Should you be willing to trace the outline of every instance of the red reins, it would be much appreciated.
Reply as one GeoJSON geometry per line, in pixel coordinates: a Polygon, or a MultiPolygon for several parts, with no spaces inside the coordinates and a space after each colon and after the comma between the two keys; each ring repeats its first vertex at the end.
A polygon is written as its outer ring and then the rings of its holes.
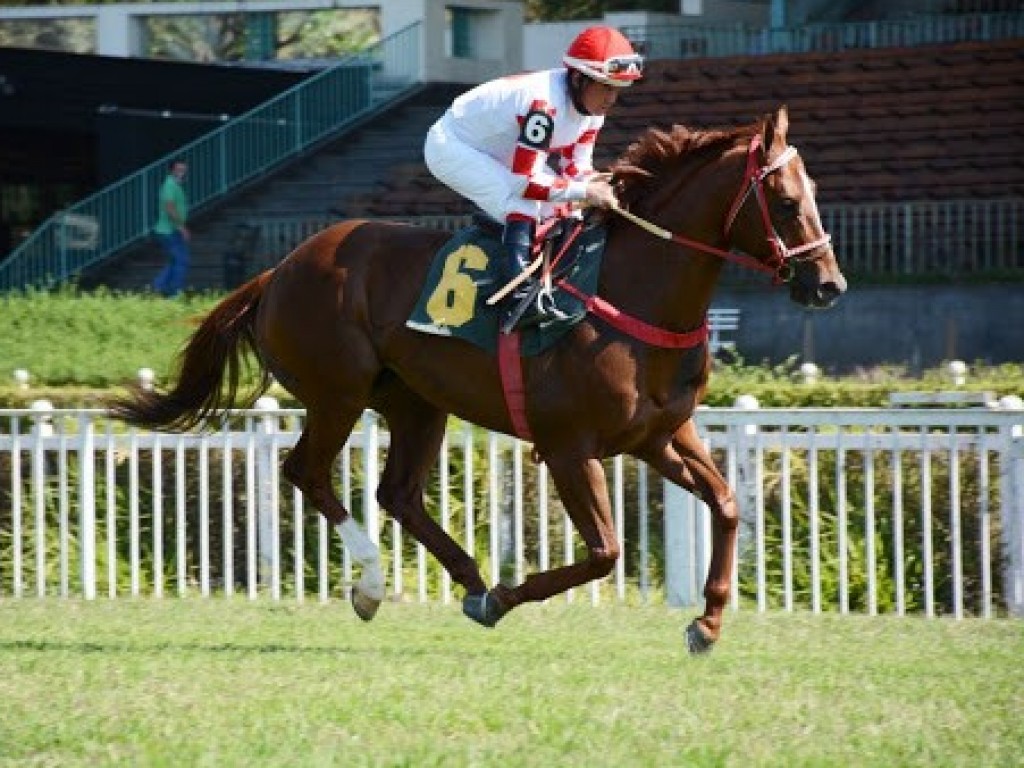
{"type": "Polygon", "coordinates": [[[761,137],[755,134],[750,141],[742,186],[729,210],[723,232],[726,238],[740,210],[752,191],[757,199],[762,220],[772,252],[772,259],[767,263],[751,255],[718,248],[671,232],[649,222],[622,208],[613,209],[628,220],[660,238],[731,261],[752,269],[772,274],[776,284],[789,280],[791,267],[790,260],[794,257],[814,250],[829,243],[832,237],[826,233],[820,238],[794,248],[787,247],[777,232],[769,214],[763,186],[766,177],[786,164],[797,156],[796,147],[788,146],[771,164],[759,165],[758,152],[762,147],[761,137]]]}

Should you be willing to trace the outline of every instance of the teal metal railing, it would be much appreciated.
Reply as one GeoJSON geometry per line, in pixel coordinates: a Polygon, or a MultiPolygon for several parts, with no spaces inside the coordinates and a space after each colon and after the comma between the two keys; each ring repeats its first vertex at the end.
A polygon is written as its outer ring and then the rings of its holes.
{"type": "Polygon", "coordinates": [[[419,80],[421,24],[417,22],[309,78],[289,90],[48,219],[0,265],[0,292],[58,284],[148,236],[157,217],[157,194],[171,158],[180,157],[189,163],[188,196],[193,211],[224,197],[240,185],[259,176],[418,85],[419,80]]]}

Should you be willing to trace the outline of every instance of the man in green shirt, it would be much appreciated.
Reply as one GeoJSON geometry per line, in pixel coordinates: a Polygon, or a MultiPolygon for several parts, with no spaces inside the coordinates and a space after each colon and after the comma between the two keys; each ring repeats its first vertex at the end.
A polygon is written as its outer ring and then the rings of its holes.
{"type": "Polygon", "coordinates": [[[190,235],[186,225],[187,219],[187,200],[183,186],[184,178],[187,172],[187,163],[181,159],[176,159],[170,163],[167,175],[160,189],[158,218],[153,230],[156,238],[167,257],[167,263],[155,279],[153,284],[156,291],[167,297],[172,297],[180,293],[184,286],[190,259],[189,241],[190,235]]]}

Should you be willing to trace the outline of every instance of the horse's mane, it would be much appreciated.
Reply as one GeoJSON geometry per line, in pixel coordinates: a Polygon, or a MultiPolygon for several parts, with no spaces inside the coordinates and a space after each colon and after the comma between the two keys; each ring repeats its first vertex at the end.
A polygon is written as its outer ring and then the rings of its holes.
{"type": "Polygon", "coordinates": [[[732,129],[700,130],[677,124],[666,130],[650,127],[639,138],[629,145],[623,154],[612,164],[610,169],[614,175],[619,200],[625,204],[633,202],[637,196],[649,189],[659,175],[688,161],[705,161],[719,154],[742,138],[749,138],[759,126],[755,124],[732,129]]]}

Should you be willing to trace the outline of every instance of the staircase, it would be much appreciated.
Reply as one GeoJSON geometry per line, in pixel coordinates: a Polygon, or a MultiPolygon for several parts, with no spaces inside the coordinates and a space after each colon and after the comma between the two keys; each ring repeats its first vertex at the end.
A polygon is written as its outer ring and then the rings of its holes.
{"type": "MultiPolygon", "coordinates": [[[[241,279],[287,256],[286,249],[245,237],[249,227],[267,220],[311,221],[310,229],[317,229],[325,223],[350,216],[350,198],[381,190],[397,165],[422,162],[422,145],[428,128],[466,86],[430,85],[398,104],[323,144],[319,148],[249,185],[209,210],[203,210],[191,219],[192,259],[188,280],[190,288],[199,290],[232,288],[241,279]],[[225,255],[242,250],[243,260],[236,273],[226,274],[225,255]]],[[[120,290],[146,290],[163,264],[163,256],[155,242],[149,241],[114,257],[81,277],[80,283],[87,288],[101,285],[120,290]]]]}

